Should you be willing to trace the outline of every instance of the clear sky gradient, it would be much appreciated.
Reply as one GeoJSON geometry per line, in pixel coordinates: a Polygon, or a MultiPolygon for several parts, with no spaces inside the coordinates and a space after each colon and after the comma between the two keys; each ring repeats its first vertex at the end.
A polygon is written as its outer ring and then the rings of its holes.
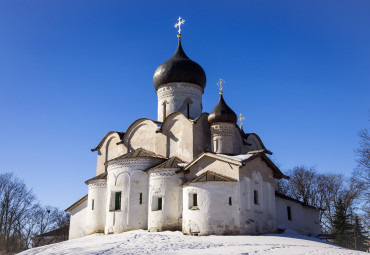
{"type": "Polygon", "coordinates": [[[85,1],[28,1],[8,0],[0,3],[0,171],[13,173],[31,187],[42,202],[65,209],[88,192],[84,181],[96,174],[96,152],[91,152],[109,130],[125,131],[132,122],[141,117],[157,119],[157,99],[152,80],[154,69],[173,55],[177,45],[175,23],[179,15],[187,21],[183,26],[183,47],[188,56],[203,67],[207,76],[207,84],[203,97],[204,112],[210,112],[218,101],[217,79],[225,79],[224,98],[236,114],[243,113],[246,117],[244,131],[257,133],[268,149],[274,152],[273,158],[284,172],[297,165],[315,166],[320,172],[336,172],[349,176],[356,165],[354,151],[358,146],[358,130],[369,126],[370,88],[370,0],[332,1],[328,0],[292,1],[102,1],[89,0],[85,1]]]}

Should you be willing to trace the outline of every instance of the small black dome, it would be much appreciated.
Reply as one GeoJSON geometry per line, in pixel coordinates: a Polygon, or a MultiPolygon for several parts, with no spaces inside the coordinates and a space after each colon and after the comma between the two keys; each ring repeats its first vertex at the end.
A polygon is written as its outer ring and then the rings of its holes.
{"type": "Polygon", "coordinates": [[[223,98],[222,94],[221,94],[217,105],[216,106],[208,116],[208,120],[209,124],[212,124],[218,122],[228,122],[236,124],[238,119],[236,114],[235,113],[226,103],[223,98]]]}
{"type": "Polygon", "coordinates": [[[153,79],[154,86],[157,91],[161,85],[176,82],[183,82],[195,84],[201,87],[203,92],[206,85],[206,75],[203,69],[200,65],[193,61],[188,58],[182,48],[181,44],[181,40],[179,37],[178,45],[177,49],[173,56],[167,61],[160,65],[156,70],[154,74],[153,79]]]}

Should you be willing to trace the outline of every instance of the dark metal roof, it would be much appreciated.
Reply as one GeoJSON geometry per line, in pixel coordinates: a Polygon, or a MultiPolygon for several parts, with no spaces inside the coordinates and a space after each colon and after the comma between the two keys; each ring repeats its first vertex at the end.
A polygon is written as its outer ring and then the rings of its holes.
{"type": "Polygon", "coordinates": [[[109,173],[105,172],[92,178],[85,181],[85,184],[87,184],[91,181],[96,180],[107,179],[107,174],[109,173]]]}
{"type": "Polygon", "coordinates": [[[189,181],[184,183],[183,185],[186,185],[190,183],[199,182],[218,181],[226,181],[237,182],[238,180],[234,178],[218,173],[208,170],[197,177],[189,181]]]}
{"type": "Polygon", "coordinates": [[[229,162],[232,164],[239,165],[237,166],[242,166],[253,160],[257,158],[261,158],[267,165],[269,167],[273,170],[273,178],[277,179],[286,178],[284,179],[289,179],[289,177],[283,174],[277,166],[265,155],[264,150],[260,150],[262,151],[248,152],[247,154],[235,155],[234,156],[228,155],[218,154],[210,152],[204,152],[202,153],[196,158],[188,164],[187,165],[184,169],[185,172],[188,172],[191,167],[197,162],[201,160],[202,160],[203,157],[211,157],[217,159],[221,161],[229,162]],[[239,157],[242,156],[244,157],[239,157]]]}
{"type": "Polygon", "coordinates": [[[115,160],[121,159],[132,158],[140,158],[144,157],[156,158],[167,159],[167,157],[160,155],[157,154],[151,151],[143,149],[144,148],[139,148],[133,151],[123,155],[110,160],[108,162],[115,160]]]}
{"type": "Polygon", "coordinates": [[[164,162],[148,170],[160,169],[167,168],[179,168],[181,167],[177,165],[186,162],[184,161],[179,158],[175,156],[172,157],[164,162]]]}
{"type": "Polygon", "coordinates": [[[167,61],[161,64],[156,70],[154,74],[153,79],[154,86],[156,90],[162,85],[174,82],[184,82],[191,83],[197,85],[201,87],[203,92],[206,85],[206,75],[203,69],[200,65],[188,58],[183,49],[181,44],[181,40],[179,37],[178,45],[177,49],[173,56],[167,61]]]}
{"type": "Polygon", "coordinates": [[[33,237],[33,238],[37,237],[54,236],[59,236],[68,235],[69,231],[69,225],[67,225],[62,227],[61,227],[53,230],[46,233],[41,234],[33,237]]]}
{"type": "Polygon", "coordinates": [[[222,94],[221,94],[217,105],[216,106],[209,115],[208,118],[208,122],[211,124],[218,122],[228,122],[236,124],[237,122],[237,116],[233,110],[227,105],[223,98],[222,94]]]}
{"type": "Polygon", "coordinates": [[[313,206],[307,204],[297,199],[295,199],[291,197],[276,191],[275,192],[275,196],[278,197],[288,200],[295,202],[302,205],[302,206],[309,207],[315,209],[319,209],[321,208],[317,208],[313,206]]]}

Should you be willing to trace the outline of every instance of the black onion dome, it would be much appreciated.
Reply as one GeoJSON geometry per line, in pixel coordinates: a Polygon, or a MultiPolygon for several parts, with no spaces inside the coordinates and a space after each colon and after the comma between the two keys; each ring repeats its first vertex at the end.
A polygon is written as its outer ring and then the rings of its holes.
{"type": "Polygon", "coordinates": [[[238,119],[237,116],[233,110],[228,106],[224,100],[222,95],[220,95],[220,98],[217,105],[216,106],[208,116],[208,120],[209,124],[212,124],[218,122],[227,122],[236,124],[238,119]]]}
{"type": "Polygon", "coordinates": [[[179,37],[178,45],[177,49],[173,56],[167,61],[161,64],[156,70],[154,74],[153,79],[154,86],[157,91],[161,85],[170,83],[175,82],[183,82],[195,84],[201,87],[203,92],[206,85],[206,75],[203,69],[200,65],[188,58],[183,49],[181,45],[181,40],[179,37]]]}

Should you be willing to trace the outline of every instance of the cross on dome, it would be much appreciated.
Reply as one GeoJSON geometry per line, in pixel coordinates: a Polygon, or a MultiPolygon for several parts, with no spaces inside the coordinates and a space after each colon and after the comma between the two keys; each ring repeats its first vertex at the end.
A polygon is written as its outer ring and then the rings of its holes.
{"type": "Polygon", "coordinates": [[[217,84],[219,88],[220,92],[219,93],[221,96],[223,94],[222,89],[223,91],[223,84],[226,82],[224,80],[220,78],[219,82],[217,84]]]}
{"type": "Polygon", "coordinates": [[[239,125],[240,123],[240,128],[243,129],[243,120],[245,120],[245,117],[242,117],[242,113],[239,114],[240,117],[238,119],[239,125]]]}
{"type": "Polygon", "coordinates": [[[179,27],[178,28],[178,37],[181,38],[181,25],[185,23],[185,20],[183,19],[179,16],[178,21],[179,22],[175,24],[175,28],[179,27]]]}

